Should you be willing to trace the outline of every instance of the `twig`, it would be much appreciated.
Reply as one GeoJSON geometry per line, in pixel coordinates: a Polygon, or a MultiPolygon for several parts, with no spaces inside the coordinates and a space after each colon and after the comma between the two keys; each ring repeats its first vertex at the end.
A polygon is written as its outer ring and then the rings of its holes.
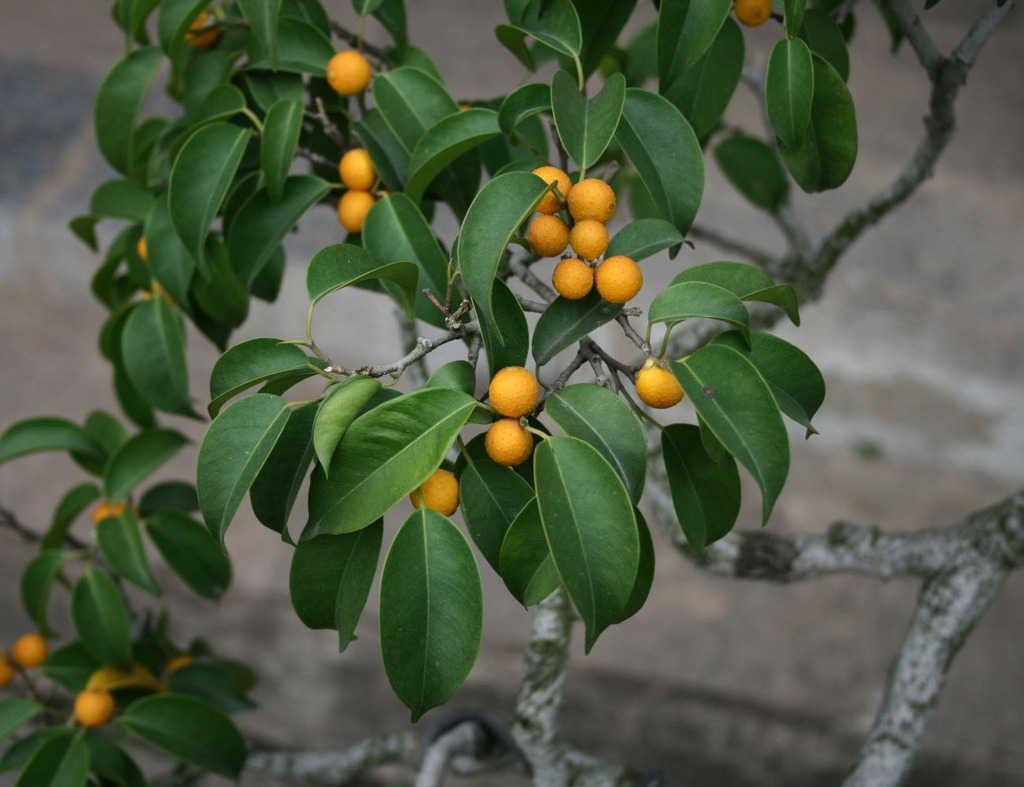
{"type": "Polygon", "coordinates": [[[510,255],[508,263],[509,269],[512,274],[516,276],[535,292],[541,299],[547,303],[554,301],[557,296],[556,292],[535,275],[524,261],[515,255],[510,255]]]}
{"type": "Polygon", "coordinates": [[[635,330],[629,322],[628,317],[625,313],[620,313],[616,318],[616,322],[620,325],[625,335],[645,356],[649,356],[651,352],[651,347],[648,341],[635,330]]]}
{"type": "Polygon", "coordinates": [[[314,102],[317,110],[316,116],[326,136],[341,148],[345,148],[345,139],[337,127],[329,117],[322,99],[320,97],[316,97],[314,102]]]}
{"type": "Polygon", "coordinates": [[[767,268],[774,264],[774,258],[761,250],[738,239],[727,236],[713,228],[700,225],[692,225],[688,233],[690,238],[707,242],[721,250],[743,257],[763,268],[767,268]]]}
{"type": "Polygon", "coordinates": [[[466,334],[472,330],[472,326],[464,326],[456,330],[451,330],[430,339],[422,337],[417,338],[415,345],[411,351],[401,358],[389,364],[363,367],[356,370],[356,374],[364,375],[372,377],[381,377],[387,375],[398,375],[411,365],[431,352],[438,347],[455,340],[463,338],[466,334]]]}

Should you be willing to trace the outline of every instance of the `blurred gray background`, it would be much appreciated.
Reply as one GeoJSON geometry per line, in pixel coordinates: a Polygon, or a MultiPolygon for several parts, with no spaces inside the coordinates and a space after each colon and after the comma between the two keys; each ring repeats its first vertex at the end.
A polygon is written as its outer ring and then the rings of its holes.
{"type": "MultiPolygon", "coordinates": [[[[795,440],[790,480],[769,526],[774,530],[820,532],[838,518],[902,530],[946,524],[1019,488],[1024,476],[1024,220],[1023,20],[1018,10],[990,42],[958,103],[959,131],[932,180],[845,256],[820,302],[803,310],[803,327],[782,330],[823,368],[829,391],[812,441],[795,440]]],[[[660,539],[657,574],[649,603],[634,619],[605,633],[589,657],[576,650],[563,720],[569,738],[586,749],[645,770],[664,768],[671,784],[799,786],[837,784],[868,727],[916,596],[914,583],[846,577],[780,587],[710,578],[680,559],[660,539]]],[[[27,416],[54,413],[80,421],[94,407],[112,408],[108,368],[95,351],[104,310],[89,297],[89,280],[100,260],[70,235],[66,222],[86,210],[91,189],[111,175],[95,148],[90,115],[95,89],[123,46],[104,3],[0,2],[0,369],[0,427],[27,416]]],[[[228,538],[237,576],[221,606],[200,600],[160,570],[177,638],[207,637],[223,655],[250,661],[259,671],[258,709],[238,716],[247,733],[286,746],[341,747],[368,734],[403,728],[409,717],[387,687],[380,662],[373,600],[359,627],[360,640],[339,657],[331,633],[307,631],[291,612],[286,590],[290,550],[243,509],[228,538]]],[[[1017,575],[959,654],[927,735],[914,785],[1024,785],[1024,577],[1017,575]]],[[[823,198],[796,200],[813,228],[822,231],[892,178],[920,138],[928,85],[909,48],[890,56],[889,40],[871,3],[859,3],[850,84],[858,110],[861,154],[848,184],[823,198]]],[[[517,86],[522,69],[492,38],[502,3],[424,0],[409,3],[411,40],[434,55],[456,99],[487,98],[517,86]]],[[[487,601],[484,643],[477,665],[452,704],[510,713],[530,620],[484,565],[487,601]]],[[[352,363],[383,361],[399,356],[390,304],[341,294],[318,316],[317,333],[331,356],[352,363]]],[[[326,208],[310,218],[290,244],[286,288],[277,306],[258,305],[238,336],[301,337],[306,309],[302,266],[318,248],[343,236],[326,208]]],[[[63,457],[41,454],[0,468],[0,504],[34,527],[46,526],[57,498],[82,475],[63,457]]],[[[700,221],[779,250],[779,235],[710,168],[700,221]]],[[[0,643],[7,647],[29,624],[18,602],[18,573],[34,548],[0,531],[0,643]]],[[[945,0],[925,20],[944,49],[959,37],[980,2],[945,0]]],[[[644,263],[650,292],[682,266],[724,256],[700,244],[673,263],[660,257],[644,263]]],[[[191,335],[192,391],[205,406],[205,379],[218,353],[198,335],[191,335]]],[[[747,31],[751,58],[763,65],[774,31],[747,31]]],[[[746,96],[729,117],[754,132],[761,128],[746,96]]],[[[188,477],[195,450],[182,453],[167,477],[188,477]]],[[[757,527],[757,494],[751,489],[741,525],[757,527]]],[[[333,0],[327,10],[351,22],[351,4],[333,0]]],[[[522,775],[479,782],[524,785],[522,775]]],[[[174,422],[198,439],[202,429],[174,422]]]]}

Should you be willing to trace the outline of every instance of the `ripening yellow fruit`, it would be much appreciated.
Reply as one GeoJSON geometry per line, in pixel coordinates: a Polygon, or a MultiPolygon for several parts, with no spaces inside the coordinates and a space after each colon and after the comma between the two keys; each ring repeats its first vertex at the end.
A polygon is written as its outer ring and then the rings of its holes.
{"type": "Polygon", "coordinates": [[[85,686],[86,689],[95,690],[112,691],[131,688],[157,692],[166,691],[167,687],[157,679],[149,669],[138,663],[133,663],[130,669],[122,670],[112,665],[104,665],[96,669],[90,676],[85,686]]]}
{"type": "Polygon", "coordinates": [[[185,35],[186,43],[194,47],[203,47],[212,44],[220,38],[220,28],[216,25],[216,21],[207,10],[203,10],[194,19],[185,35]]]}
{"type": "Polygon", "coordinates": [[[420,507],[420,495],[426,507],[437,511],[445,516],[451,516],[458,507],[459,499],[458,481],[452,473],[440,467],[415,491],[409,496],[415,509],[420,507]]]}
{"type": "Polygon", "coordinates": [[[3,688],[7,686],[12,682],[16,675],[16,670],[9,662],[5,653],[0,652],[0,688],[3,688]]]}
{"type": "Polygon", "coordinates": [[[349,190],[343,194],[338,203],[338,218],[343,227],[350,232],[357,233],[361,232],[365,218],[375,202],[375,198],[369,191],[357,190],[349,190]]]}
{"type": "Polygon", "coordinates": [[[734,0],[734,12],[738,21],[747,26],[755,27],[764,23],[771,16],[772,8],[771,0],[734,0]]]}
{"type": "Polygon", "coordinates": [[[586,261],[592,261],[603,255],[609,244],[609,234],[603,222],[591,219],[577,220],[570,233],[570,244],[577,255],[586,261]]]}
{"type": "Polygon", "coordinates": [[[527,234],[528,242],[535,253],[542,257],[552,257],[560,255],[568,245],[570,233],[568,226],[561,218],[555,215],[546,215],[542,214],[535,217],[530,223],[527,234]]]}
{"type": "Polygon", "coordinates": [[[564,258],[556,266],[552,275],[552,282],[555,289],[562,297],[571,300],[583,299],[592,289],[594,284],[594,270],[579,258],[564,258]]]}
{"type": "MultiPolygon", "coordinates": [[[[99,503],[93,510],[91,516],[93,524],[97,524],[108,517],[118,517],[126,511],[127,504],[125,501],[115,502],[104,500],[99,503]]],[[[144,298],[148,295],[153,296],[147,291],[143,296],[144,298]]]]}
{"type": "Polygon", "coordinates": [[[485,442],[485,449],[488,456],[497,464],[509,467],[520,465],[530,457],[533,449],[533,437],[520,423],[518,419],[506,418],[492,424],[486,433],[485,442]]]}
{"type": "Polygon", "coordinates": [[[572,187],[568,199],[568,207],[571,215],[577,221],[588,219],[604,222],[608,221],[614,213],[616,205],[616,198],[614,192],[610,186],[602,180],[597,178],[588,178],[580,181],[572,187]]]}
{"type": "Polygon", "coordinates": [[[193,657],[187,654],[179,654],[168,661],[165,667],[165,672],[169,675],[182,668],[191,665],[194,661],[193,657]]]}
{"type": "Polygon", "coordinates": [[[523,367],[513,366],[500,369],[491,380],[488,393],[491,406],[499,413],[508,418],[519,418],[531,412],[536,405],[540,392],[538,382],[532,373],[523,367]]]}
{"type": "Polygon", "coordinates": [[[630,258],[622,255],[615,255],[604,260],[598,267],[595,274],[595,283],[601,297],[612,303],[622,304],[630,300],[638,294],[643,284],[642,272],[636,262],[630,258]]]}
{"type": "Polygon", "coordinates": [[[326,78],[331,88],[341,95],[349,96],[361,93],[369,86],[373,76],[373,72],[369,62],[360,52],[353,50],[348,50],[335,54],[328,62],[326,69],[326,78]]]}
{"type": "Polygon", "coordinates": [[[539,176],[547,183],[555,182],[557,184],[555,189],[546,193],[536,208],[537,211],[543,214],[554,214],[561,210],[566,199],[572,187],[571,181],[568,175],[562,169],[549,165],[545,165],[532,170],[533,174],[539,176]]]}
{"type": "Polygon", "coordinates": [[[110,692],[98,689],[86,689],[77,695],[74,702],[74,716],[83,727],[90,728],[100,727],[108,722],[114,715],[116,708],[115,700],[110,692]]]}
{"type": "Polygon", "coordinates": [[[148,257],[148,251],[145,236],[140,236],[137,242],[136,249],[137,253],[141,260],[147,261],[148,257]]]}
{"type": "Polygon", "coordinates": [[[680,402],[684,396],[684,392],[676,377],[668,370],[660,366],[650,358],[638,373],[635,386],[638,396],[644,403],[653,408],[662,409],[669,408],[680,402]]]}
{"type": "Polygon", "coordinates": [[[369,191],[378,179],[369,154],[365,148],[354,148],[347,151],[342,157],[339,163],[339,175],[342,182],[348,189],[363,191],[369,191]]]}
{"type": "Polygon", "coordinates": [[[47,657],[49,649],[48,643],[40,634],[34,632],[23,635],[16,640],[11,650],[11,655],[14,662],[23,668],[33,668],[42,665],[47,657]]]}

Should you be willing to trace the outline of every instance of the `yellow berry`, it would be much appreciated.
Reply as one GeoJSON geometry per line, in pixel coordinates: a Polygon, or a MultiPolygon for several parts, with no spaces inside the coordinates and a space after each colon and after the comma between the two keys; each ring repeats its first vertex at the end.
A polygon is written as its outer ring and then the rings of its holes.
{"type": "Polygon", "coordinates": [[[349,190],[343,194],[338,204],[338,218],[343,227],[350,232],[357,233],[361,232],[365,218],[375,202],[375,198],[369,191],[357,190],[349,190]]]}
{"type": "Polygon", "coordinates": [[[339,163],[339,173],[341,180],[346,187],[353,190],[369,191],[376,181],[377,177],[369,154],[365,148],[353,148],[346,152],[342,157],[339,163]]]}
{"type": "Polygon", "coordinates": [[[635,297],[642,287],[643,281],[642,273],[636,262],[630,258],[622,255],[617,255],[605,259],[598,267],[595,274],[595,283],[601,297],[610,302],[620,304],[625,303],[635,297]]]}
{"type": "Polygon", "coordinates": [[[577,300],[583,298],[592,290],[594,283],[594,272],[592,268],[580,259],[572,258],[564,258],[556,266],[552,275],[552,282],[555,289],[562,297],[571,300],[577,300]]]}
{"type": "Polygon", "coordinates": [[[598,220],[588,219],[576,220],[570,234],[570,243],[574,251],[584,260],[592,261],[603,255],[609,244],[609,234],[604,224],[598,220]]]}
{"type": "Polygon", "coordinates": [[[532,453],[533,447],[533,437],[527,430],[523,428],[518,419],[506,418],[493,423],[487,431],[485,439],[485,449],[488,456],[497,464],[510,467],[519,465],[526,461],[532,453]]]}
{"type": "Polygon", "coordinates": [[[488,393],[491,405],[500,414],[508,418],[519,418],[528,414],[534,409],[540,392],[537,380],[531,372],[523,367],[514,366],[501,368],[491,380],[488,393]]]}
{"type": "Polygon", "coordinates": [[[452,473],[443,469],[437,469],[419,488],[410,495],[413,506],[418,509],[420,505],[420,495],[426,507],[437,511],[445,516],[451,516],[458,507],[459,499],[458,481],[452,473]]]}
{"type": "Polygon", "coordinates": [[[140,236],[137,242],[136,249],[139,258],[146,262],[148,255],[147,244],[145,236],[140,236]]]}
{"type": "Polygon", "coordinates": [[[530,223],[527,234],[527,238],[531,247],[535,253],[542,257],[552,257],[560,255],[565,249],[569,242],[570,231],[565,222],[559,216],[542,214],[535,217],[530,223]]]}
{"type": "Polygon", "coordinates": [[[533,170],[533,174],[540,177],[548,184],[553,182],[557,184],[555,189],[546,193],[535,209],[542,214],[554,214],[561,210],[565,200],[570,192],[572,186],[569,176],[562,170],[554,166],[544,165],[533,170]]]}
{"type": "Polygon", "coordinates": [[[179,654],[169,660],[165,667],[165,672],[169,675],[184,667],[192,664],[194,660],[193,657],[187,654],[179,654]]]}
{"type": "Polygon", "coordinates": [[[99,689],[86,689],[77,695],[74,702],[74,716],[83,727],[90,728],[100,727],[108,722],[113,717],[116,707],[115,700],[110,692],[99,689]]]}
{"type": "Polygon", "coordinates": [[[758,26],[767,21],[771,14],[772,10],[772,5],[771,0],[734,0],[734,12],[738,21],[747,26],[758,26]]]}
{"type": "Polygon", "coordinates": [[[591,219],[601,222],[607,222],[614,213],[616,205],[616,197],[611,187],[601,179],[593,178],[588,178],[580,181],[572,187],[568,199],[568,207],[571,215],[576,221],[591,219]]]}
{"type": "MultiPolygon", "coordinates": [[[[93,524],[98,524],[103,520],[110,517],[119,517],[126,509],[127,503],[123,501],[119,502],[114,502],[103,500],[94,508],[91,516],[93,524]]],[[[143,294],[143,298],[152,297],[151,292],[147,291],[143,294]]]]}
{"type": "Polygon", "coordinates": [[[18,638],[12,647],[11,654],[14,662],[24,668],[33,668],[42,665],[47,657],[49,649],[47,641],[39,634],[34,632],[25,634],[18,638]]]}
{"type": "Polygon", "coordinates": [[[16,671],[13,666],[9,662],[5,653],[0,652],[0,688],[3,688],[9,685],[13,680],[16,675],[16,671]]]}
{"type": "Polygon", "coordinates": [[[190,46],[199,47],[210,45],[217,41],[220,36],[220,28],[216,25],[216,21],[207,10],[202,10],[193,21],[185,35],[185,40],[190,46]]]}
{"type": "Polygon", "coordinates": [[[684,396],[684,392],[676,377],[668,370],[658,365],[654,361],[649,359],[638,373],[636,379],[636,389],[639,399],[652,408],[661,409],[669,408],[680,402],[684,396]]]}
{"type": "Polygon", "coordinates": [[[354,50],[348,50],[335,54],[328,62],[326,69],[326,78],[330,86],[339,94],[349,96],[361,93],[369,86],[373,76],[372,69],[367,59],[360,53],[354,50]]]}

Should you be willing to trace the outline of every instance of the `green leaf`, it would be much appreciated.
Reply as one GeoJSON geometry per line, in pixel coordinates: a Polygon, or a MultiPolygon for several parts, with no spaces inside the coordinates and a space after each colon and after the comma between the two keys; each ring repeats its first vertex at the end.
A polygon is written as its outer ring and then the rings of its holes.
{"type": "Polygon", "coordinates": [[[128,507],[120,516],[108,517],[97,524],[96,530],[99,547],[110,566],[117,574],[156,596],[160,596],[160,589],[153,576],[142,540],[138,521],[132,508],[128,507]]]}
{"type": "Polygon", "coordinates": [[[187,695],[205,701],[224,712],[229,713],[253,708],[255,705],[234,682],[233,676],[226,666],[215,663],[192,663],[175,670],[168,678],[169,690],[180,695],[187,695]]]}
{"type": "Polygon", "coordinates": [[[43,636],[53,636],[54,632],[49,626],[47,618],[47,607],[53,583],[59,575],[64,564],[71,555],[59,548],[45,549],[28,563],[22,575],[20,588],[22,605],[43,636]]]}
{"type": "Polygon", "coordinates": [[[154,201],[147,217],[144,230],[147,246],[147,264],[154,278],[167,292],[176,304],[181,304],[186,309],[189,302],[189,289],[195,268],[195,262],[181,240],[171,221],[167,194],[154,201]]]}
{"type": "Polygon", "coordinates": [[[524,312],[516,296],[505,282],[495,278],[492,288],[492,307],[494,320],[502,327],[502,336],[498,337],[489,323],[483,321],[479,324],[491,376],[506,366],[525,366],[529,351],[529,326],[524,312]]]}
{"type": "Polygon", "coordinates": [[[618,622],[622,622],[636,614],[645,604],[653,582],[655,566],[655,554],[653,542],[649,528],[639,508],[634,507],[634,513],[636,520],[640,549],[640,555],[637,574],[630,596],[618,622]]]}
{"type": "Polygon", "coordinates": [[[726,178],[753,204],[774,213],[786,198],[789,187],[785,172],[774,151],[759,139],[737,132],[719,144],[715,150],[715,159],[726,178]]]}
{"type": "Polygon", "coordinates": [[[605,253],[605,258],[618,255],[624,255],[636,261],[640,261],[666,249],[677,246],[685,241],[685,237],[670,223],[662,219],[652,218],[640,218],[626,225],[613,236],[605,253]]]}
{"type": "Polygon", "coordinates": [[[89,749],[80,734],[73,737],[57,737],[43,743],[22,771],[14,787],[33,787],[45,785],[49,787],[85,787],[88,781],[89,761],[89,749]]]}
{"type": "Polygon", "coordinates": [[[121,335],[121,350],[124,369],[130,382],[147,404],[157,409],[176,414],[194,416],[188,389],[188,376],[184,350],[185,337],[182,316],[162,298],[152,298],[132,306],[121,335]]]}
{"type": "Polygon", "coordinates": [[[130,704],[117,721],[126,731],[175,758],[228,778],[237,780],[246,759],[246,745],[237,729],[227,716],[211,705],[194,697],[172,694],[161,694],[144,697],[130,704]]]}
{"type": "Polygon", "coordinates": [[[663,429],[661,443],[668,481],[675,512],[689,544],[698,553],[711,543],[725,536],[734,526],[740,510],[741,492],[740,480],[735,461],[731,456],[717,462],[709,456],[702,443],[701,430],[695,425],[671,424],[663,429]]]}
{"type": "Polygon", "coordinates": [[[445,388],[425,388],[386,402],[358,417],[346,431],[332,458],[329,478],[323,470],[314,473],[309,495],[309,521],[303,534],[303,540],[322,533],[344,533],[361,529],[381,517],[396,503],[425,481],[439,466],[452,443],[478,404],[473,398],[461,392],[445,388]]]}
{"type": "MultiPolygon", "coordinates": [[[[211,90],[199,100],[187,108],[186,118],[194,129],[201,125],[230,119],[244,110],[246,106],[246,97],[235,85],[219,84],[211,90]]],[[[178,141],[172,151],[172,159],[178,146],[178,141]]],[[[181,144],[188,140],[179,138],[181,144]]]]}
{"type": "Polygon", "coordinates": [[[798,37],[806,42],[812,52],[818,55],[829,63],[844,83],[849,79],[849,57],[844,36],[840,28],[828,12],[815,8],[808,8],[805,13],[798,37]]]}
{"type": "Polygon", "coordinates": [[[407,196],[416,203],[420,201],[429,184],[448,166],[465,153],[502,133],[497,118],[497,113],[490,109],[472,108],[443,118],[428,129],[419,140],[411,153],[409,168],[410,172],[405,189],[407,196]]]}
{"type": "Polygon", "coordinates": [[[691,125],[698,139],[704,140],[717,127],[733,96],[740,79],[744,63],[745,47],[744,37],[737,23],[728,18],[707,51],[698,61],[680,73],[674,81],[664,84],[660,93],[681,111],[691,125]]]}
{"type": "Polygon", "coordinates": [[[752,475],[763,493],[762,521],[766,522],[788,474],[789,460],[788,437],[776,402],[768,385],[748,358],[741,353],[719,344],[705,345],[682,361],[669,364],[703,422],[717,439],[752,475]]]}
{"type": "Polygon", "coordinates": [[[288,520],[301,487],[306,479],[314,456],[313,441],[313,423],[318,409],[315,401],[292,409],[287,423],[265,463],[250,487],[250,500],[253,512],[260,523],[279,534],[290,543],[287,527],[288,520]]]}
{"type": "Polygon", "coordinates": [[[357,14],[364,16],[372,14],[381,6],[383,0],[352,0],[352,4],[357,14]]]}
{"type": "Polygon", "coordinates": [[[771,278],[758,268],[750,264],[730,261],[717,261],[690,267],[679,274],[671,281],[672,286],[683,282],[702,282],[719,286],[730,291],[743,301],[759,301],[771,303],[783,309],[795,325],[800,325],[800,320],[795,292],[789,285],[775,285],[771,278]]]}
{"type": "Polygon", "coordinates": [[[170,567],[190,588],[203,597],[213,599],[219,598],[229,585],[231,578],[231,565],[227,557],[206,528],[183,512],[166,510],[152,513],[145,522],[148,535],[170,567]]]}
{"type": "Polygon", "coordinates": [[[381,388],[381,383],[377,379],[364,376],[353,376],[332,387],[319,405],[313,425],[313,444],[318,461],[324,469],[325,474],[329,473],[333,455],[345,432],[370,400],[381,388]]]}
{"type": "Polygon", "coordinates": [[[6,429],[0,438],[0,463],[31,453],[43,451],[62,451],[77,452],[100,459],[104,458],[102,450],[82,427],[64,418],[52,417],[36,417],[16,422],[6,429]]]}
{"type": "Polygon", "coordinates": [[[784,0],[784,18],[787,35],[791,38],[797,36],[802,24],[805,11],[806,0],[784,0]]]}
{"type": "Polygon", "coordinates": [[[290,591],[293,608],[304,624],[314,629],[336,629],[339,634],[339,651],[343,651],[354,638],[355,629],[369,594],[379,559],[383,535],[383,521],[379,520],[371,525],[356,532],[337,535],[321,535],[299,544],[293,556],[290,573],[290,591]]]}
{"type": "Polygon", "coordinates": [[[747,355],[769,385],[781,411],[795,421],[805,427],[808,436],[817,433],[810,421],[824,400],[825,394],[825,383],[820,371],[811,359],[801,350],[782,339],[767,333],[752,331],[750,347],[746,347],[730,332],[715,338],[713,343],[726,345],[747,355]]]}
{"type": "Polygon", "coordinates": [[[812,100],[814,92],[814,71],[811,50],[801,39],[784,39],[777,42],[772,51],[766,77],[766,106],[770,121],[781,143],[791,148],[799,148],[811,121],[812,100]]]}
{"type": "Polygon", "coordinates": [[[511,594],[525,606],[529,607],[540,602],[561,586],[561,580],[548,547],[541,518],[539,505],[536,498],[531,498],[518,514],[508,528],[500,547],[500,574],[511,594]]]}
{"type": "Polygon", "coordinates": [[[168,201],[171,221],[179,237],[193,259],[202,266],[205,262],[204,251],[205,243],[214,219],[221,207],[237,172],[251,135],[249,130],[227,123],[214,123],[200,129],[190,136],[178,156],[171,171],[168,192],[168,201]]]}
{"type": "Polygon", "coordinates": [[[283,379],[308,377],[316,373],[311,364],[312,359],[297,346],[284,343],[274,338],[255,338],[240,343],[231,348],[218,359],[211,373],[210,388],[211,402],[208,409],[211,417],[216,417],[224,404],[239,393],[252,387],[283,379]]]}
{"type": "Polygon", "coordinates": [[[66,535],[76,519],[86,508],[101,497],[100,489],[94,484],[89,482],[85,482],[75,486],[64,495],[59,502],[55,511],[49,527],[40,542],[42,550],[58,549],[64,545],[66,535]]]}
{"type": "Polygon", "coordinates": [[[324,75],[327,63],[335,51],[328,36],[315,26],[301,20],[287,16],[281,16],[277,26],[277,52],[276,65],[272,54],[260,39],[251,39],[249,44],[250,68],[267,69],[319,77],[324,75]]]}
{"type": "Polygon", "coordinates": [[[412,720],[416,721],[428,710],[447,701],[468,675],[479,649],[482,629],[483,603],[481,580],[472,552],[463,535],[451,521],[432,509],[422,507],[407,519],[396,535],[388,551],[382,573],[379,610],[381,650],[386,674],[394,692],[410,710],[412,720]]]}
{"type": "Polygon", "coordinates": [[[813,54],[814,74],[814,89],[810,124],[799,148],[790,148],[780,143],[780,151],[791,174],[804,191],[813,192],[836,188],[844,183],[854,166],[857,152],[857,131],[854,105],[848,89],[838,73],[821,57],[813,54]]]}
{"type": "Polygon", "coordinates": [[[263,466],[289,419],[289,404],[280,397],[269,394],[254,394],[235,403],[218,415],[205,434],[199,452],[197,476],[197,493],[204,519],[211,532],[219,542],[223,543],[224,533],[247,491],[263,466]]]}
{"type": "Polygon", "coordinates": [[[663,218],[674,224],[679,231],[685,235],[695,216],[701,200],[704,182],[703,155],[693,130],[678,109],[661,96],[641,89],[629,88],[626,92],[623,114],[616,132],[616,138],[649,191],[663,218]]]}
{"type": "Polygon", "coordinates": [[[494,312],[493,287],[498,268],[505,255],[509,241],[523,222],[529,217],[547,189],[547,183],[531,173],[509,172],[492,179],[481,189],[467,211],[457,242],[456,256],[459,260],[462,277],[481,324],[486,322],[489,329],[499,343],[504,344],[503,332],[494,312]]]}
{"type": "Polygon", "coordinates": [[[657,52],[659,83],[663,90],[674,82],[681,74],[700,60],[712,44],[726,20],[733,3],[729,0],[663,0],[660,8],[657,41],[657,52]]]}
{"type": "Polygon", "coordinates": [[[360,121],[353,124],[353,130],[369,152],[376,172],[386,186],[392,190],[401,190],[408,175],[410,153],[388,125],[380,111],[374,107],[365,113],[360,121]]]}
{"type": "Polygon", "coordinates": [[[561,580],[583,621],[586,629],[585,648],[589,653],[601,631],[621,618],[634,586],[639,564],[639,539],[632,506],[625,488],[615,471],[595,448],[575,437],[552,437],[541,441],[534,453],[535,486],[546,539],[561,580]]]}
{"type": "Polygon", "coordinates": [[[636,0],[572,0],[580,20],[582,35],[582,45],[580,55],[584,75],[588,76],[598,69],[604,60],[615,46],[622,31],[635,9],[636,0]]]}
{"type": "Polygon", "coordinates": [[[207,4],[205,0],[162,0],[159,10],[157,27],[158,35],[161,46],[168,54],[173,56],[176,50],[186,51],[188,46],[184,39],[190,25],[207,4]]]}
{"type": "Polygon", "coordinates": [[[302,102],[306,94],[301,75],[283,72],[267,72],[247,70],[242,76],[243,84],[259,108],[265,112],[275,103],[280,100],[285,100],[302,102]]]}
{"type": "Polygon", "coordinates": [[[136,222],[144,220],[154,200],[153,195],[146,189],[129,180],[118,179],[106,182],[97,188],[91,197],[90,214],[103,217],[121,218],[136,222]]]}
{"type": "Polygon", "coordinates": [[[104,472],[104,486],[106,498],[113,500],[119,500],[128,496],[134,488],[176,455],[188,441],[180,432],[166,429],[150,429],[142,432],[127,441],[110,457],[104,472]]]}
{"type": "Polygon", "coordinates": [[[593,98],[587,99],[580,91],[575,80],[567,71],[556,71],[551,82],[551,105],[558,135],[565,149],[573,161],[584,171],[598,161],[612,140],[622,112],[626,88],[625,78],[619,73],[612,74],[593,98]]]}
{"type": "Polygon", "coordinates": [[[76,736],[77,731],[68,727],[48,727],[33,731],[21,739],[13,743],[0,759],[0,771],[20,770],[26,766],[44,744],[55,739],[70,740],[76,736]]]}
{"type": "Polygon", "coordinates": [[[533,488],[512,468],[501,466],[486,458],[467,463],[459,478],[460,490],[460,504],[467,529],[480,552],[495,570],[499,572],[499,556],[503,540],[510,525],[527,503],[534,498],[533,488]]]}
{"type": "Polygon", "coordinates": [[[267,191],[272,202],[280,201],[283,195],[284,182],[295,157],[303,120],[303,106],[301,102],[282,100],[273,105],[266,114],[261,142],[261,167],[264,173],[267,191]]]}
{"type": "Polygon", "coordinates": [[[410,154],[425,132],[442,119],[459,111],[459,107],[440,82],[425,72],[411,67],[402,67],[377,75],[371,86],[376,105],[397,138],[410,154]]]}
{"type": "Polygon", "coordinates": [[[12,697],[0,701],[0,742],[4,741],[39,713],[44,708],[40,704],[28,699],[19,697],[12,697]]]}
{"type": "Polygon", "coordinates": [[[437,369],[429,378],[424,387],[445,387],[460,390],[472,396],[475,394],[476,382],[476,375],[473,367],[468,361],[456,360],[447,363],[437,369]]]}
{"type": "Polygon", "coordinates": [[[129,669],[132,663],[132,647],[129,615],[119,590],[111,578],[104,572],[90,568],[75,584],[71,596],[71,617],[80,642],[90,654],[103,664],[110,664],[122,669],[129,669]]]}
{"type": "Polygon", "coordinates": [[[580,340],[602,325],[616,318],[622,312],[623,304],[613,304],[602,299],[595,289],[582,299],[572,300],[558,297],[548,306],[537,322],[532,341],[532,353],[537,364],[542,366],[553,360],[558,353],[580,340]]]}
{"type": "Polygon", "coordinates": [[[496,26],[495,35],[499,42],[525,67],[532,72],[536,71],[537,66],[532,54],[526,43],[527,33],[520,28],[504,24],[496,26]]]}
{"type": "MultiPolygon", "coordinates": [[[[101,662],[91,655],[80,642],[74,641],[52,651],[41,668],[43,676],[70,692],[77,693],[85,688],[89,679],[94,672],[102,666],[101,662]]],[[[4,768],[0,764],[0,772],[4,768]]]]}
{"type": "Polygon", "coordinates": [[[187,512],[199,510],[194,484],[181,481],[169,481],[153,485],[143,494],[138,504],[141,519],[153,513],[167,509],[187,512]]]}
{"type": "Polygon", "coordinates": [[[106,160],[117,171],[127,175],[135,151],[138,114],[163,58],[162,53],[158,47],[146,47],[135,50],[113,66],[102,82],[97,94],[94,113],[94,127],[98,147],[106,160]]]}
{"type": "Polygon", "coordinates": [[[571,57],[578,56],[582,48],[583,41],[579,17],[573,4],[568,0],[549,0],[543,3],[537,2],[529,3],[517,17],[511,20],[515,26],[556,52],[571,57]]]}
{"type": "Polygon", "coordinates": [[[418,272],[417,266],[410,262],[393,262],[381,264],[362,248],[351,244],[336,244],[322,249],[314,255],[307,268],[306,285],[311,304],[315,304],[324,297],[347,286],[380,279],[396,282],[406,314],[412,315],[418,272]]]}
{"type": "Polygon", "coordinates": [[[663,322],[672,325],[693,318],[707,318],[720,320],[737,327],[744,336],[749,338],[749,319],[747,311],[741,300],[727,289],[711,284],[700,282],[684,282],[671,285],[656,296],[651,305],[648,315],[651,323],[663,322]]]}
{"type": "Polygon", "coordinates": [[[545,399],[544,411],[567,435],[581,439],[599,452],[616,471],[634,503],[638,502],[642,493],[646,475],[647,442],[637,417],[626,403],[612,391],[593,383],[569,385],[545,399]]]}
{"type": "Polygon", "coordinates": [[[272,65],[277,66],[278,50],[278,32],[279,18],[282,4],[281,0],[239,0],[239,7],[248,23],[253,35],[259,40],[262,47],[268,54],[272,65]]]}
{"type": "Polygon", "coordinates": [[[498,114],[498,121],[500,129],[505,133],[511,135],[517,126],[524,121],[541,113],[551,111],[551,91],[548,85],[537,83],[529,83],[520,86],[506,96],[502,102],[498,114]]]}

